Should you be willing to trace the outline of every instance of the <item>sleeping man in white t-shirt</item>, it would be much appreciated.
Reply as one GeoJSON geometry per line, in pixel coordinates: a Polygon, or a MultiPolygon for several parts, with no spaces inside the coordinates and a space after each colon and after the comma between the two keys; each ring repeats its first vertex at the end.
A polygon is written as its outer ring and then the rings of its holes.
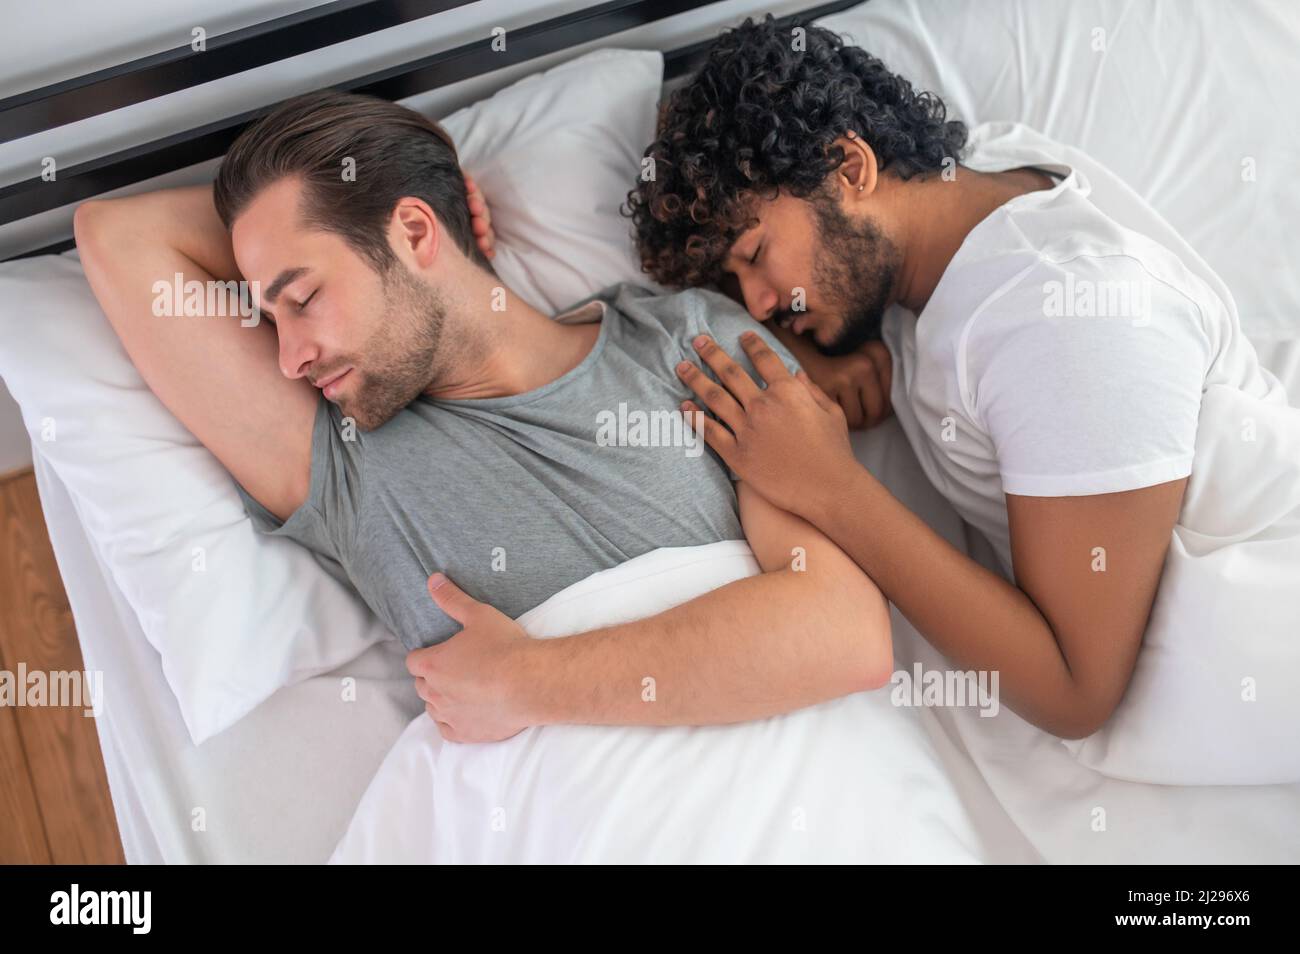
{"type": "Polygon", "coordinates": [[[647,153],[654,165],[628,199],[646,272],[666,285],[722,284],[757,318],[775,325],[813,380],[791,376],[758,339],[743,345],[767,383],[765,390],[709,340],[699,355],[727,386],[724,390],[691,364],[681,374],[713,419],[703,436],[739,476],[778,506],[805,517],[849,553],[916,627],[958,667],[1000,673],[1001,700],[1034,724],[1064,738],[1086,737],[1108,721],[1129,684],[1191,468],[1202,390],[1213,383],[1250,391],[1265,387],[1257,359],[1216,279],[1163,245],[1120,225],[1091,201],[1088,175],[1059,158],[1071,152],[1020,126],[1001,123],[967,132],[932,94],[919,93],[874,58],[824,30],[807,28],[805,48],[792,50],[789,28],[747,22],[717,39],[701,72],[671,97],[647,153]],[[891,404],[927,475],[966,521],[984,533],[999,555],[1003,576],[989,571],[944,541],[853,459],[846,426],[870,425],[888,413],[891,404]]]}

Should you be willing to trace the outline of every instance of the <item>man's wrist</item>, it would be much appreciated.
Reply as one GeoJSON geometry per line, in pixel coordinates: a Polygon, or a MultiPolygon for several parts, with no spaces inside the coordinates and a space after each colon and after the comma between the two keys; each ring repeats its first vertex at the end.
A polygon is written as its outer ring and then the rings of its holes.
{"type": "Polygon", "coordinates": [[[550,707],[547,676],[558,640],[527,637],[518,647],[510,691],[530,726],[541,726],[557,721],[550,707]]]}
{"type": "Polygon", "coordinates": [[[815,487],[811,488],[799,515],[822,531],[840,517],[846,508],[861,503],[857,499],[864,491],[863,478],[871,475],[854,459],[850,459],[843,468],[831,475],[829,479],[817,481],[815,487]]]}

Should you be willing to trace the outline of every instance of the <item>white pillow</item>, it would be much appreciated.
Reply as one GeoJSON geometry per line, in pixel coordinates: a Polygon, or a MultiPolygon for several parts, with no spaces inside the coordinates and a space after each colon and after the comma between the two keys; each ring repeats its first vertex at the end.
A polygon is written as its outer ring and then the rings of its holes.
{"type": "MultiPolygon", "coordinates": [[[[95,300],[74,253],[0,265],[0,373],[20,406],[36,452],[48,460],[71,494],[87,535],[156,649],[193,741],[197,743],[228,727],[282,686],[343,665],[385,634],[361,602],[319,567],[306,548],[255,533],[227,472],[157,400],[141,379],[95,300]]],[[[92,629],[94,620],[77,620],[92,629]]]]}
{"type": "Polygon", "coordinates": [[[641,271],[630,224],[618,211],[637,176],[644,148],[653,140],[663,73],[662,55],[654,51],[601,50],[525,79],[441,121],[459,149],[462,164],[477,180],[490,207],[499,249],[492,263],[506,285],[539,310],[556,312],[606,286],[625,281],[656,287],[641,271]]]}
{"type": "Polygon", "coordinates": [[[1300,191],[1293,186],[1299,112],[1290,99],[1300,87],[1300,4],[1253,0],[1226,5],[1214,0],[1187,0],[1174,5],[1108,0],[875,0],[818,22],[862,46],[916,86],[942,95],[951,115],[971,125],[1002,120],[1024,122],[1053,139],[1081,149],[1115,173],[1150,203],[1218,273],[1235,297],[1243,328],[1250,337],[1295,337],[1300,331],[1300,272],[1292,261],[1294,223],[1300,219],[1300,191]]]}
{"type": "MultiPolygon", "coordinates": [[[[33,443],[69,490],[96,551],[141,621],[196,744],[227,728],[284,685],[339,667],[388,634],[359,599],[298,544],[255,533],[228,474],[148,390],[98,307],[74,253],[0,264],[0,375],[19,404],[33,443]]],[[[557,309],[613,283],[641,279],[627,223],[616,210],[636,174],[640,153],[652,137],[663,68],[659,53],[600,51],[523,81],[447,119],[466,169],[476,176],[489,199],[499,237],[497,268],[503,280],[536,306],[557,309]]]]}

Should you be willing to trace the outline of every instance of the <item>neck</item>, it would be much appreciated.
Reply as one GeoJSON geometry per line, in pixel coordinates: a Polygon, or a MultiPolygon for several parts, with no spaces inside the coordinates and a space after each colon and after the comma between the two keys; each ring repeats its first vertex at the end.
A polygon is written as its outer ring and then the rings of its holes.
{"type": "Polygon", "coordinates": [[[433,384],[424,392],[428,397],[448,399],[478,399],[516,395],[543,386],[571,370],[589,353],[599,331],[599,324],[568,326],[534,309],[490,276],[484,275],[482,281],[470,280],[462,290],[453,308],[449,301],[448,316],[442,333],[450,344],[442,350],[446,356],[434,376],[433,384]]]}
{"type": "Polygon", "coordinates": [[[1015,196],[1049,186],[1051,181],[1010,173],[982,173],[959,166],[956,180],[948,181],[937,175],[916,178],[900,185],[898,192],[899,208],[906,211],[902,233],[903,260],[891,299],[919,316],[955,255],[971,231],[998,208],[1015,196]]]}

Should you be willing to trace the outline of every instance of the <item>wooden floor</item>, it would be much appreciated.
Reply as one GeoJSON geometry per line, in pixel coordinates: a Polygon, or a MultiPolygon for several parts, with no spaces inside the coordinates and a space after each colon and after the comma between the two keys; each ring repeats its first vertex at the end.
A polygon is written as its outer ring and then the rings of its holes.
{"type": "MultiPolygon", "coordinates": [[[[106,864],[124,862],[93,718],[85,717],[82,708],[0,706],[0,863],[106,864]]],[[[33,475],[30,470],[0,477],[0,669],[17,676],[21,662],[30,671],[81,671],[83,666],[72,617],[48,537],[33,475]]]]}

